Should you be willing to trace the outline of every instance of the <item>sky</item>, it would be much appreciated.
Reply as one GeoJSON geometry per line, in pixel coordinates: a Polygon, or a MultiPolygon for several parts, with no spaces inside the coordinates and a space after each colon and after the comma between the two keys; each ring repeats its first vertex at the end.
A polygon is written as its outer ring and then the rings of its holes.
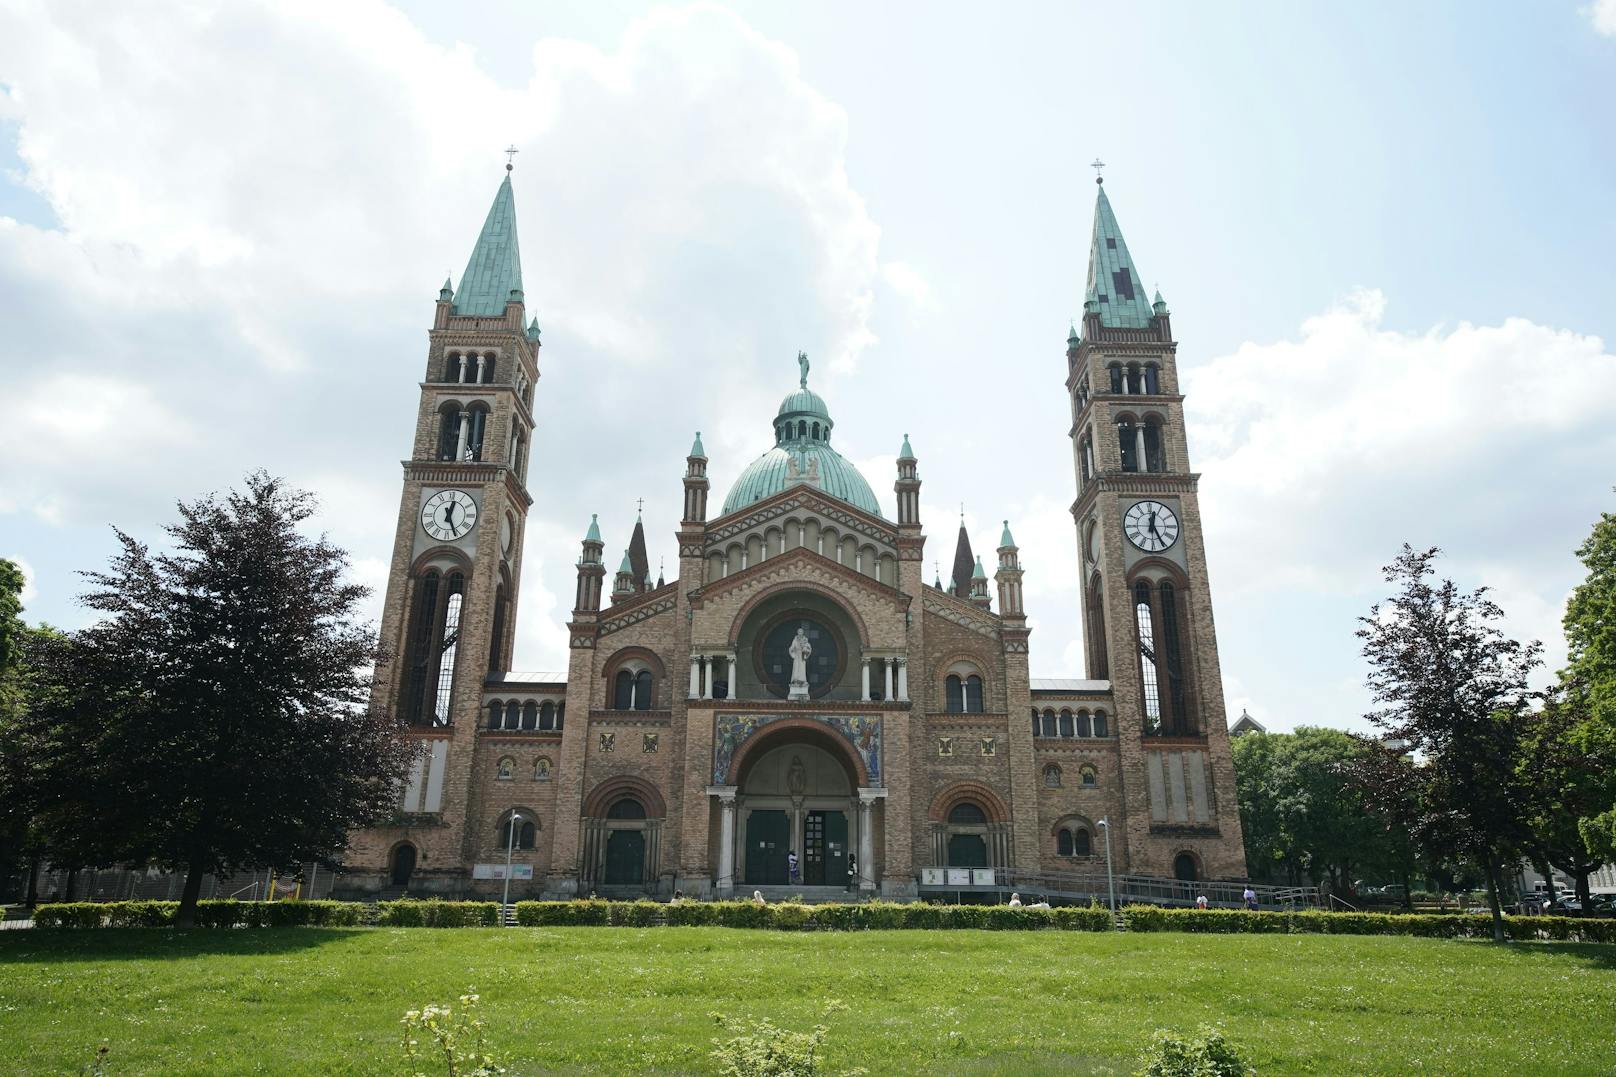
{"type": "Polygon", "coordinates": [[[1558,620],[1581,571],[1573,552],[1616,494],[1616,1],[1398,4],[764,4],[251,2],[170,4],[0,0],[0,553],[25,566],[27,617],[71,628],[87,623],[77,571],[105,565],[118,528],[157,543],[178,502],[229,488],[260,466],[320,494],[320,526],[349,551],[357,578],[383,585],[438,285],[461,272],[512,145],[526,300],[544,328],[515,669],[563,669],[577,545],[594,512],[615,556],[643,499],[651,559],[674,561],[685,451],[701,430],[717,499],[771,440],[771,419],[806,350],[847,454],[893,516],[894,458],[906,433],[919,457],[928,560],[950,563],[961,510],[977,551],[991,551],[1007,518],[1023,550],[1034,676],[1083,676],[1064,351],[1068,324],[1081,310],[1097,159],[1139,273],[1172,307],[1228,706],[1281,731],[1305,723],[1368,728],[1356,619],[1388,591],[1379,571],[1405,543],[1443,548],[1442,573],[1495,591],[1513,634],[1547,643],[1546,676],[1565,656],[1558,620]]]}

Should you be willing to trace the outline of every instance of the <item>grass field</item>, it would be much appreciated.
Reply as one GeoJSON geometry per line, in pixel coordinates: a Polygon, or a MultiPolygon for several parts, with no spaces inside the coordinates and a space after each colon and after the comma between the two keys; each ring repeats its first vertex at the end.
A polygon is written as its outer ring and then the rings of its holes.
{"type": "Polygon", "coordinates": [[[1261,1073],[1611,1073],[1616,1030],[1616,947],[1569,944],[1494,944],[1382,937],[950,932],[791,933],[710,928],[576,929],[297,929],[176,933],[162,930],[0,932],[0,1067],[17,1074],[74,1073],[107,1041],[109,1074],[389,1074],[402,1072],[397,1040],[403,1011],[478,990],[494,1048],[514,1073],[712,1072],[713,1011],[808,1030],[832,998],[850,1007],[828,1019],[830,1072],[981,1074],[1127,1073],[1155,1028],[1190,1029],[1213,1022],[1248,1053],[1261,1073]]]}

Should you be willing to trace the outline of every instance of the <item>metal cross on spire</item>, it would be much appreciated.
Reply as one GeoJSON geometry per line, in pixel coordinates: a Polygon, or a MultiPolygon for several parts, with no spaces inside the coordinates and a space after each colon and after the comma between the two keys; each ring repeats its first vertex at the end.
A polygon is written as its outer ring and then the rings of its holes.
{"type": "Polygon", "coordinates": [[[513,171],[514,156],[520,151],[512,144],[504,152],[507,156],[507,164],[506,168],[507,172],[513,171]]]}
{"type": "Polygon", "coordinates": [[[643,513],[643,505],[644,501],[643,497],[637,499],[637,513],[643,513]]]}
{"type": "Polygon", "coordinates": [[[1097,157],[1090,165],[1096,172],[1096,184],[1103,184],[1103,170],[1106,165],[1102,160],[1097,157]]]}

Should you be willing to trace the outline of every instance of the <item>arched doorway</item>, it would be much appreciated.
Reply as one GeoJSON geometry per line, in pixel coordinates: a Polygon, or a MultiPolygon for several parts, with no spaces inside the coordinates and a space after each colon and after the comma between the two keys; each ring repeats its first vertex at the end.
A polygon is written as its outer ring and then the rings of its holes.
{"type": "Polygon", "coordinates": [[[390,872],[391,882],[394,887],[407,887],[415,869],[417,858],[417,851],[414,845],[407,842],[396,847],[392,855],[390,872]]]}
{"type": "Polygon", "coordinates": [[[583,800],[584,827],[580,882],[585,889],[605,888],[614,896],[630,897],[653,891],[664,884],[661,866],[661,831],[666,815],[666,805],[656,787],[636,776],[620,775],[603,781],[583,800]]]}
{"type": "Polygon", "coordinates": [[[961,801],[951,809],[947,819],[949,830],[947,846],[947,867],[988,867],[989,863],[987,838],[988,830],[988,818],[981,806],[971,801],[961,801]]]}
{"type": "Polygon", "coordinates": [[[1174,877],[1178,880],[1184,882],[1198,882],[1198,864],[1194,855],[1188,852],[1182,852],[1174,859],[1174,877]]]}
{"type": "Polygon", "coordinates": [[[645,807],[634,797],[624,797],[612,804],[607,813],[608,836],[605,850],[604,883],[608,885],[638,885],[644,881],[646,844],[643,823],[646,817],[645,807]]]}
{"type": "Polygon", "coordinates": [[[737,787],[736,878],[749,886],[860,887],[873,877],[873,865],[859,864],[859,849],[874,850],[873,833],[866,842],[860,828],[871,826],[869,809],[861,810],[858,772],[851,759],[851,752],[835,741],[836,734],[798,727],[777,732],[740,759],[737,787]],[[788,863],[792,852],[797,854],[800,877],[792,880],[788,863]]]}

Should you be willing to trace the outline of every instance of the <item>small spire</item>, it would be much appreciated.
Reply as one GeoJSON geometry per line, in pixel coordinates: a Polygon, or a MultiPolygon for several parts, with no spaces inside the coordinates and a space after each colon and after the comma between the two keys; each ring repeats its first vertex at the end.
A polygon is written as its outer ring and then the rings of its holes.
{"type": "Polygon", "coordinates": [[[701,432],[697,431],[690,451],[688,455],[692,457],[705,459],[706,455],[701,438],[701,432]]]}
{"type": "Polygon", "coordinates": [[[1157,287],[1154,294],[1153,305],[1153,314],[1158,315],[1168,315],[1169,311],[1160,291],[1159,287],[1157,287]]]}
{"type": "Polygon", "coordinates": [[[536,315],[535,315],[526,331],[527,339],[537,342],[540,339],[541,331],[536,315]]]}
{"type": "Polygon", "coordinates": [[[625,549],[618,572],[621,574],[626,574],[632,577],[632,568],[630,563],[629,552],[625,549]]]}
{"type": "Polygon", "coordinates": [[[1070,345],[1076,345],[1080,340],[1079,334],[1075,327],[1075,321],[1070,324],[1067,342],[1070,345]]]}
{"type": "Polygon", "coordinates": [[[1004,522],[1003,530],[1001,535],[1000,544],[1001,548],[1016,546],[1008,524],[1007,518],[1004,522]]]}
{"type": "Polygon", "coordinates": [[[591,522],[587,531],[584,541],[598,543],[602,542],[602,538],[598,525],[598,514],[592,514],[591,518],[591,522]]]}
{"type": "Polygon", "coordinates": [[[973,581],[980,580],[986,580],[987,578],[979,554],[975,559],[974,571],[971,577],[973,581]]]}
{"type": "Polygon", "coordinates": [[[659,589],[665,586],[665,558],[659,556],[659,573],[656,586],[659,589]]]}
{"type": "Polygon", "coordinates": [[[903,442],[900,451],[899,459],[904,460],[910,460],[915,459],[909,440],[909,436],[906,432],[903,436],[903,442]]]}
{"type": "Polygon", "coordinates": [[[440,290],[439,301],[452,301],[453,295],[452,281],[450,276],[447,274],[443,285],[440,290]]]}
{"type": "Polygon", "coordinates": [[[938,562],[934,560],[934,587],[939,590],[943,589],[940,576],[940,566],[938,562]]]}

